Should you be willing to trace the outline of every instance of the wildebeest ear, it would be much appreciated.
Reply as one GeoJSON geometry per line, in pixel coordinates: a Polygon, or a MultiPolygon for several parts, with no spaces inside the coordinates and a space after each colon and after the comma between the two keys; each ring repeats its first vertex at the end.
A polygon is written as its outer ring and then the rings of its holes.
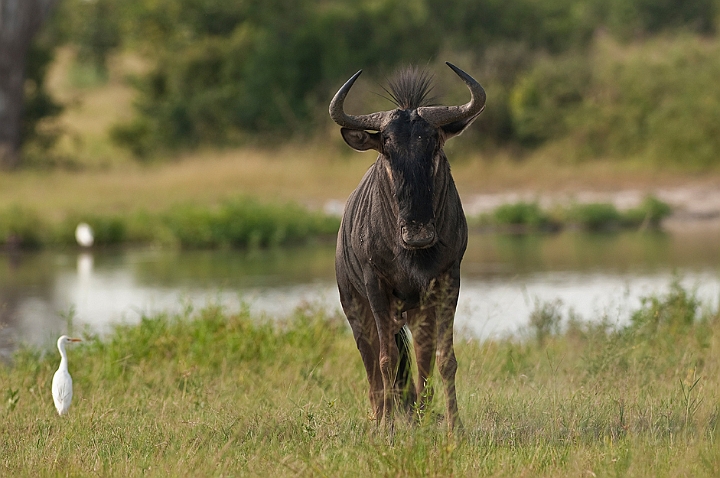
{"type": "Polygon", "coordinates": [[[440,127],[444,134],[444,139],[446,140],[459,135],[477,118],[482,110],[474,116],[469,118],[453,122],[440,127]]]}
{"type": "Polygon", "coordinates": [[[345,128],[341,128],[341,134],[346,143],[352,148],[358,151],[365,151],[371,149],[373,149],[379,152],[381,147],[381,142],[380,133],[372,133],[362,130],[357,130],[345,128]]]}

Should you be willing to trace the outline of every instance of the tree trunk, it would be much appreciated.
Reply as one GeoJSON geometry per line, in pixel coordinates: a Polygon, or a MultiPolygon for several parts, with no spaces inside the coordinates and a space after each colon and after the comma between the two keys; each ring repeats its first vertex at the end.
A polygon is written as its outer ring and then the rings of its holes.
{"type": "Polygon", "coordinates": [[[21,129],[23,111],[26,55],[32,39],[46,20],[51,10],[58,0],[0,0],[0,167],[7,169],[15,168],[20,163],[21,129]]]}

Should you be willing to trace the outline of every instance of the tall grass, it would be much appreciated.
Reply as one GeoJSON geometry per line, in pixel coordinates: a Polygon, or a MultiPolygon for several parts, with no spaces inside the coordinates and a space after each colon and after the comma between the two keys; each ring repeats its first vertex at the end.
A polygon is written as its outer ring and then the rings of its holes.
{"type": "Polygon", "coordinates": [[[574,203],[564,206],[556,206],[549,210],[543,210],[537,202],[521,202],[505,204],[498,207],[490,214],[483,214],[477,217],[470,218],[470,224],[502,230],[508,230],[516,232],[530,232],[542,230],[558,230],[568,227],[595,232],[605,230],[614,230],[622,228],[659,228],[663,219],[669,216],[672,212],[671,206],[653,196],[648,196],[636,207],[620,212],[612,203],[574,203]]]}
{"type": "Polygon", "coordinates": [[[190,204],[175,205],[165,212],[151,213],[144,211],[121,215],[112,215],[71,213],[58,223],[51,223],[30,209],[15,207],[0,212],[0,244],[9,243],[22,247],[37,247],[51,245],[67,246],[75,244],[74,230],[80,222],[88,223],[93,230],[96,245],[114,245],[132,243],[155,243],[192,248],[236,247],[245,248],[275,246],[302,243],[314,238],[334,235],[339,227],[339,219],[319,212],[313,212],[293,203],[265,203],[249,198],[242,197],[223,202],[217,207],[197,206],[190,204]]]}
{"type": "Polygon", "coordinates": [[[177,206],[162,217],[163,221],[172,234],[183,246],[194,247],[220,246],[245,247],[270,246],[301,242],[312,236],[330,236],[335,234],[339,227],[339,219],[318,213],[312,213],[294,204],[262,204],[247,197],[225,202],[216,210],[209,211],[205,208],[189,205],[177,206]]]}
{"type": "MultiPolygon", "coordinates": [[[[217,207],[200,206],[188,203],[176,205],[163,212],[153,213],[142,211],[121,215],[84,213],[71,213],[58,223],[53,224],[31,209],[14,206],[0,212],[0,243],[27,248],[34,248],[51,245],[67,246],[75,244],[74,230],[80,222],[88,223],[94,231],[95,245],[152,244],[178,246],[186,248],[245,248],[270,247],[302,243],[314,238],[331,237],[337,233],[340,221],[338,217],[310,211],[294,203],[262,202],[246,196],[224,201],[217,207]]],[[[621,212],[613,205],[604,203],[574,204],[544,212],[537,203],[523,202],[501,205],[491,214],[469,219],[471,224],[518,232],[545,230],[558,230],[564,227],[574,227],[592,231],[623,228],[658,228],[662,220],[672,212],[670,206],[650,195],[636,208],[621,212]]]]}
{"type": "MultiPolygon", "coordinates": [[[[612,327],[601,318],[592,322],[558,319],[558,310],[537,319],[529,326],[544,330],[534,338],[487,341],[458,340],[458,393],[466,430],[448,437],[444,424],[429,419],[416,427],[400,421],[392,441],[368,419],[367,385],[359,355],[344,320],[305,308],[283,323],[251,316],[246,310],[232,315],[216,308],[143,318],[138,325],[120,326],[104,338],[87,335],[86,343],[70,350],[70,369],[75,381],[75,400],[68,416],[57,417],[48,391],[58,355],[25,348],[16,354],[12,365],[0,365],[0,393],[4,396],[0,472],[3,476],[221,476],[687,476],[716,476],[720,471],[720,450],[717,444],[720,387],[719,312],[699,302],[692,293],[673,283],[666,294],[647,298],[625,327],[612,327]]],[[[436,408],[441,411],[442,394],[438,392],[436,408]]]]}
{"type": "Polygon", "coordinates": [[[41,246],[45,242],[49,232],[47,224],[43,222],[35,211],[15,205],[0,212],[0,244],[7,244],[27,248],[36,248],[41,246]]]}

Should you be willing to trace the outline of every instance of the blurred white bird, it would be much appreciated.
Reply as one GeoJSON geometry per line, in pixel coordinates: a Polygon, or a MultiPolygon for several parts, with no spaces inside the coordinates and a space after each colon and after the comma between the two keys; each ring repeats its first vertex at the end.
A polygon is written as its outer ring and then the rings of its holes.
{"type": "Polygon", "coordinates": [[[83,222],[76,227],[75,236],[77,243],[82,247],[89,247],[93,245],[94,241],[94,237],[92,228],[88,224],[83,222]]]}
{"type": "Polygon", "coordinates": [[[53,376],[52,387],[52,394],[55,406],[60,416],[66,414],[70,406],[73,392],[72,387],[72,379],[68,371],[68,363],[67,354],[65,348],[66,344],[72,342],[81,342],[81,339],[68,337],[67,335],[63,335],[58,339],[57,344],[61,357],[60,366],[53,376]]]}

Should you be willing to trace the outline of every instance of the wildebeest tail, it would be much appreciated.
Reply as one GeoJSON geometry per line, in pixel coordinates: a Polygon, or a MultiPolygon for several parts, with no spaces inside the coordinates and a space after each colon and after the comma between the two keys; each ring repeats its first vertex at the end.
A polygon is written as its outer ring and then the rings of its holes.
{"type": "Polygon", "coordinates": [[[396,343],[399,353],[398,368],[396,378],[396,389],[400,391],[401,404],[409,411],[416,401],[414,384],[412,378],[411,366],[412,362],[410,352],[411,340],[409,330],[405,325],[395,336],[396,343]]]}

